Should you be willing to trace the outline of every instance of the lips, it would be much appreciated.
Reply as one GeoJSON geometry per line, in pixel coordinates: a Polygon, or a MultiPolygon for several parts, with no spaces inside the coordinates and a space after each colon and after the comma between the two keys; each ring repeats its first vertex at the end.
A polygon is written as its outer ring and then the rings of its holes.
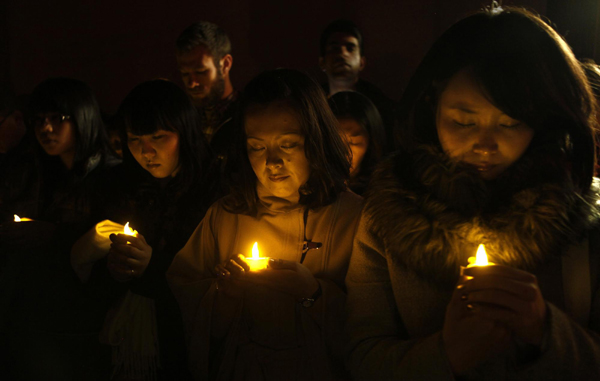
{"type": "Polygon", "coordinates": [[[270,176],[268,177],[270,181],[275,182],[279,182],[283,181],[288,178],[290,177],[288,176],[276,175],[278,176],[270,176]]]}
{"type": "Polygon", "coordinates": [[[473,167],[475,169],[480,172],[486,172],[490,171],[496,167],[497,166],[496,164],[486,163],[469,163],[469,165],[473,167]]]}
{"type": "Polygon", "coordinates": [[[161,164],[153,163],[147,163],[147,168],[151,169],[155,169],[159,167],[160,165],[161,164]]]}

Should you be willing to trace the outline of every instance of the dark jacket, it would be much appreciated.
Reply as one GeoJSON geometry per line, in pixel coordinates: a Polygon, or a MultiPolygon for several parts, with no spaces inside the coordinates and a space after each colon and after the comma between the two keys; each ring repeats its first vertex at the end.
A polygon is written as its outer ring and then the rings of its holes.
{"type": "Polygon", "coordinates": [[[560,153],[552,153],[544,148],[533,149],[494,181],[483,181],[475,172],[450,161],[443,152],[431,147],[423,147],[411,153],[399,152],[383,163],[373,178],[356,238],[349,272],[346,279],[349,295],[350,367],[356,379],[408,379],[453,380],[441,337],[445,311],[459,276],[460,266],[468,265],[467,258],[475,254],[478,244],[484,243],[492,262],[522,269],[535,274],[548,307],[546,338],[536,358],[523,358],[516,345],[466,376],[465,379],[520,380],[545,379],[598,379],[600,375],[600,337],[597,330],[600,319],[598,272],[600,268],[600,234],[598,230],[598,185],[581,197],[574,188],[560,153]],[[591,287],[586,297],[589,307],[584,317],[577,315],[567,288],[579,274],[565,274],[565,267],[574,255],[583,252],[589,263],[587,269],[591,287]]]}

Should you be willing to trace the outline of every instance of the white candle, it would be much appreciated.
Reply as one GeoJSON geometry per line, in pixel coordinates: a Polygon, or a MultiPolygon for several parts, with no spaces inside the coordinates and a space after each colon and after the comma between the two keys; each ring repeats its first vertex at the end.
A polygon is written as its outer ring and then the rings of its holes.
{"type": "Polygon", "coordinates": [[[268,265],[269,257],[260,257],[259,252],[256,241],[252,249],[252,257],[246,257],[246,261],[250,267],[250,271],[256,271],[266,269],[268,265]]]}

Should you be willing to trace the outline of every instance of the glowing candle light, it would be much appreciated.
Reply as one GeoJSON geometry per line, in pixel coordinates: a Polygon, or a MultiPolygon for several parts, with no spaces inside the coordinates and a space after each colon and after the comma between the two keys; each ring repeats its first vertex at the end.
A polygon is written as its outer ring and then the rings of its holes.
{"type": "MultiPolygon", "coordinates": [[[[477,267],[483,267],[492,265],[496,265],[493,263],[488,261],[488,259],[484,244],[480,244],[477,250],[476,257],[469,257],[468,260],[469,264],[465,268],[477,267]]],[[[460,270],[460,275],[463,276],[464,274],[465,267],[461,265],[460,270]]],[[[468,279],[471,279],[471,276],[467,276],[468,279]]]]}
{"type": "Polygon", "coordinates": [[[136,237],[138,234],[138,232],[137,231],[130,228],[129,223],[130,222],[127,222],[123,230],[123,234],[132,236],[136,237]]]}
{"type": "Polygon", "coordinates": [[[255,242],[252,251],[252,257],[246,257],[246,261],[250,267],[250,271],[256,271],[261,270],[267,268],[268,264],[269,257],[260,257],[257,242],[255,242]]]}
{"type": "Polygon", "coordinates": [[[480,244],[477,250],[476,257],[469,257],[468,260],[469,264],[467,267],[481,266],[485,266],[494,265],[494,263],[488,261],[488,259],[484,244],[480,244]]]}
{"type": "Polygon", "coordinates": [[[33,220],[29,218],[23,217],[22,218],[15,214],[14,215],[14,222],[20,222],[33,221],[33,220]]]}

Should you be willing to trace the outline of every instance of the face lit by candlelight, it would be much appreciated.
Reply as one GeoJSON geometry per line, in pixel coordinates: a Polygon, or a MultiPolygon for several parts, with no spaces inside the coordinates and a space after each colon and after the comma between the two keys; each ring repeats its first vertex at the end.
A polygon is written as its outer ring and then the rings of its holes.
{"type": "Polygon", "coordinates": [[[363,159],[369,147],[369,134],[363,126],[358,123],[355,119],[349,118],[338,118],[339,127],[344,135],[352,153],[351,167],[350,172],[351,177],[355,176],[359,173],[363,159]]]}
{"type": "Polygon", "coordinates": [[[187,93],[197,107],[205,107],[214,104],[218,101],[223,98],[225,87],[224,75],[227,75],[231,65],[231,55],[227,55],[215,63],[215,61],[209,49],[203,45],[198,45],[188,52],[181,53],[176,56],[181,77],[187,93]]]}
{"type": "Polygon", "coordinates": [[[299,197],[299,189],[310,177],[310,166],[305,154],[305,138],[301,129],[300,120],[295,111],[286,102],[273,102],[267,105],[252,105],[247,109],[244,120],[247,139],[247,150],[249,160],[258,181],[274,195],[282,198],[299,197]]]}
{"type": "Polygon", "coordinates": [[[35,135],[40,145],[49,156],[58,156],[62,158],[71,158],[75,155],[76,147],[76,135],[75,131],[76,127],[68,116],[64,116],[56,112],[49,112],[51,113],[39,114],[35,117],[34,126],[35,135]]]}
{"type": "Polygon", "coordinates": [[[478,83],[475,77],[466,70],[462,70],[452,77],[440,97],[437,109],[436,124],[439,140],[444,151],[452,158],[469,165],[476,169],[484,179],[494,179],[502,173],[519,159],[526,151],[534,135],[534,130],[523,122],[513,119],[491,103],[488,96],[478,83]]]}
{"type": "Polygon", "coordinates": [[[136,135],[128,131],[127,135],[128,139],[127,143],[130,151],[139,164],[156,178],[161,178],[172,177],[176,175],[179,169],[179,133],[161,129],[157,129],[154,133],[145,135],[136,135]]]}

